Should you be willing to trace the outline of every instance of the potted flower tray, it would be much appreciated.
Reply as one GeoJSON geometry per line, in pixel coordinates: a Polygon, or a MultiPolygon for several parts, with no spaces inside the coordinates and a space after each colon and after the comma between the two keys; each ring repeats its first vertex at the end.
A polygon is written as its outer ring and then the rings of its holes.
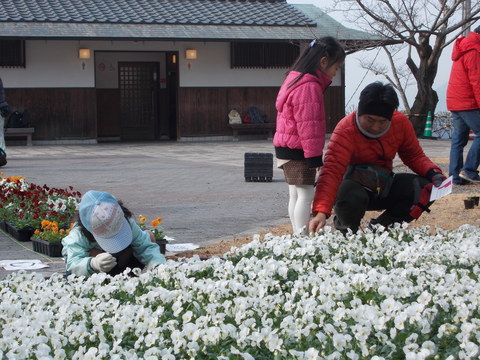
{"type": "Polygon", "coordinates": [[[6,223],[4,220],[0,220],[0,230],[5,231],[3,232],[7,232],[6,223]]]}
{"type": "Polygon", "coordinates": [[[34,232],[34,229],[29,227],[19,229],[13,225],[9,222],[6,222],[6,229],[9,234],[19,241],[29,241],[34,232]]]}
{"type": "Polygon", "coordinates": [[[51,242],[41,239],[32,238],[31,241],[32,241],[33,249],[36,252],[46,255],[50,257],[62,257],[62,250],[63,246],[61,242],[51,242]]]}

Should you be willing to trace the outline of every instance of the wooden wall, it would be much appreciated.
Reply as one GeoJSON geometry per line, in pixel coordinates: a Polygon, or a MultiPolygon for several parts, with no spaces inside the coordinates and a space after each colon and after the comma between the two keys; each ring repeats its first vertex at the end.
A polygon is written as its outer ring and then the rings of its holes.
{"type": "Polygon", "coordinates": [[[97,99],[97,137],[120,137],[121,130],[120,123],[120,89],[96,89],[97,99]]]}
{"type": "MultiPolygon", "coordinates": [[[[228,112],[232,109],[236,109],[243,118],[246,114],[249,106],[256,106],[262,114],[267,116],[267,122],[275,122],[277,113],[275,103],[279,88],[275,87],[221,88],[184,88],[179,88],[178,109],[179,136],[214,135],[231,135],[231,130],[228,126],[228,112]]],[[[325,101],[327,124],[327,133],[331,133],[338,122],[344,115],[345,96],[343,87],[329,87],[325,93],[325,101]]]]}
{"type": "Polygon", "coordinates": [[[332,133],[336,125],[345,115],[345,91],[344,87],[334,87],[330,86],[324,94],[325,98],[325,107],[326,119],[327,123],[326,130],[327,133],[332,133]]]}
{"type": "MultiPolygon", "coordinates": [[[[27,110],[31,126],[36,128],[33,138],[37,140],[84,138],[97,138],[97,136],[115,136],[118,131],[115,124],[109,124],[102,121],[97,130],[97,115],[103,118],[115,119],[118,115],[118,103],[110,101],[118,96],[115,91],[98,91],[93,88],[9,88],[5,90],[7,100],[13,110],[27,110]]],[[[267,115],[267,122],[275,122],[276,116],[275,102],[278,91],[278,87],[250,87],[240,88],[226,87],[224,88],[178,88],[178,99],[177,124],[178,129],[177,138],[189,136],[231,135],[231,129],[227,128],[228,120],[228,113],[231,109],[235,109],[244,117],[249,106],[257,106],[263,115],[267,115]]],[[[325,101],[327,121],[327,133],[331,133],[337,123],[344,115],[345,96],[343,87],[329,87],[325,93],[325,101]]]]}
{"type": "Polygon", "coordinates": [[[7,88],[5,92],[6,99],[13,111],[17,110],[20,111],[27,110],[31,127],[35,127],[35,132],[32,138],[37,140],[48,139],[96,138],[97,134],[96,123],[97,108],[96,103],[96,94],[94,88],[7,88]]]}

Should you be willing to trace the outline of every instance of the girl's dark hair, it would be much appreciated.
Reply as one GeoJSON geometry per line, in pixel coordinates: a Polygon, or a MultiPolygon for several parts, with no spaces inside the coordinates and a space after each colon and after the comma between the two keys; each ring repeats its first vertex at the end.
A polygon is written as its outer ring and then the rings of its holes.
{"type": "Polygon", "coordinates": [[[319,65],[321,57],[326,57],[328,60],[328,67],[339,62],[343,62],[346,56],[344,49],[336,39],[330,36],[326,36],[312,41],[309,46],[305,49],[292,66],[289,71],[296,71],[302,73],[288,85],[293,86],[298,81],[307,73],[314,75],[319,65]]]}
{"type": "MultiPolygon", "coordinates": [[[[95,242],[95,239],[92,233],[87,230],[83,224],[80,218],[79,211],[77,211],[72,217],[71,222],[75,223],[76,222],[78,226],[79,226],[82,233],[86,236],[89,241],[94,242],[95,242]]],[[[125,217],[127,220],[133,216],[133,214],[130,210],[123,206],[123,202],[122,201],[118,201],[119,204],[123,212],[125,217]]]]}

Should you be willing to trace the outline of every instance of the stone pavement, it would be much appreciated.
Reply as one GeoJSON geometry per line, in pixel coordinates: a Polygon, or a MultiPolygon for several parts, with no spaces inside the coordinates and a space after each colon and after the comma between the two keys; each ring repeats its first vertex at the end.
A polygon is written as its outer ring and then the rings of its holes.
{"type": "MultiPolygon", "coordinates": [[[[288,191],[281,171],[274,166],[272,182],[246,182],[244,178],[244,153],[249,152],[274,152],[271,141],[263,140],[234,142],[163,142],[141,143],[104,143],[93,145],[59,145],[11,146],[7,148],[8,164],[0,170],[7,176],[24,176],[30,182],[40,185],[46,184],[51,187],[65,188],[71,186],[83,193],[91,189],[111,192],[119,199],[136,215],[142,214],[150,220],[162,216],[164,230],[179,243],[191,242],[203,246],[220,241],[253,234],[289,222],[287,211],[288,191]]],[[[0,260],[37,259],[49,264],[49,268],[40,271],[47,276],[56,271],[64,272],[65,267],[61,258],[50,258],[32,251],[31,242],[18,242],[0,230],[0,260]]],[[[425,152],[432,158],[449,158],[450,140],[420,140],[425,152]]],[[[8,272],[0,267],[0,278],[4,278],[8,272]]]]}

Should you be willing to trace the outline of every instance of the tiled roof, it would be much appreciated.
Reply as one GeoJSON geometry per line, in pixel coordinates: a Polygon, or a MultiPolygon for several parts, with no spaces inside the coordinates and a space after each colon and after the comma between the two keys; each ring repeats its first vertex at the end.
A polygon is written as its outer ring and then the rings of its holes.
{"type": "Polygon", "coordinates": [[[283,0],[0,0],[0,38],[75,39],[120,39],[169,40],[308,40],[328,35],[336,37],[342,41],[379,41],[378,37],[364,32],[347,28],[313,5],[288,4],[283,0]]]}
{"type": "Polygon", "coordinates": [[[315,34],[316,37],[331,36],[344,40],[364,40],[373,41],[382,40],[379,36],[362,31],[353,29],[346,27],[342,24],[334,19],[315,5],[307,4],[295,4],[294,7],[310,18],[317,24],[317,28],[311,29],[315,34]]]}
{"type": "Polygon", "coordinates": [[[57,23],[123,24],[192,25],[231,25],[270,26],[315,26],[315,22],[310,19],[285,1],[245,0],[0,0],[0,22],[57,23]]]}

